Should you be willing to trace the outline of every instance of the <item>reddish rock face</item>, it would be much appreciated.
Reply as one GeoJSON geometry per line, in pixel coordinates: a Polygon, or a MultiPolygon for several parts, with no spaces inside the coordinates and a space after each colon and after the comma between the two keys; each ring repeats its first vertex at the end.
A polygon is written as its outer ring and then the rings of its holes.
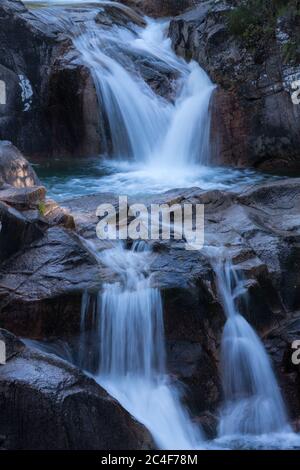
{"type": "Polygon", "coordinates": [[[121,2],[133,8],[136,8],[148,15],[155,17],[174,16],[178,15],[182,13],[186,10],[194,7],[199,4],[203,0],[121,0],[121,2]]]}
{"type": "Polygon", "coordinates": [[[244,112],[238,97],[234,91],[227,91],[217,87],[213,95],[211,105],[211,135],[212,157],[215,163],[220,164],[239,166],[248,166],[247,158],[248,152],[250,125],[247,114],[244,112]]]}
{"type": "Polygon", "coordinates": [[[176,52],[189,60],[194,59],[204,68],[218,87],[212,99],[212,115],[211,138],[213,149],[212,161],[218,164],[230,165],[242,167],[251,167],[279,172],[300,171],[300,105],[295,104],[292,99],[294,81],[300,78],[300,66],[295,62],[288,62],[285,57],[282,37],[289,37],[292,29],[283,22],[278,24],[277,33],[268,40],[263,49],[261,45],[253,48],[246,47],[241,39],[233,35],[228,25],[228,12],[233,2],[225,1],[216,5],[210,1],[206,1],[196,10],[185,14],[171,22],[169,34],[176,52]]]}

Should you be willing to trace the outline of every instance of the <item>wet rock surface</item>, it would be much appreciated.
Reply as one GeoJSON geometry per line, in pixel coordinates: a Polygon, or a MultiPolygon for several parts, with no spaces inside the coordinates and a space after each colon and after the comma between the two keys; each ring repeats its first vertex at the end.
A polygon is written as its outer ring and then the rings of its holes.
{"type": "MultiPolygon", "coordinates": [[[[60,24],[46,20],[43,16],[39,17],[39,9],[30,11],[18,0],[3,0],[0,5],[1,41],[0,77],[6,84],[7,103],[0,108],[0,138],[12,140],[26,155],[37,156],[82,156],[98,154],[104,148],[99,133],[100,125],[96,92],[90,71],[81,63],[77,61],[78,55],[67,34],[62,33],[60,24]]],[[[81,22],[89,15],[83,10],[81,14],[81,22]]]]}
{"type": "Polygon", "coordinates": [[[5,83],[7,88],[6,92],[7,98],[6,104],[1,106],[0,113],[1,124],[0,129],[0,138],[11,141],[19,148],[27,153],[42,151],[46,144],[51,138],[45,119],[42,91],[53,56],[53,51],[56,45],[55,36],[45,24],[41,24],[25,7],[19,0],[2,0],[0,7],[0,42],[1,46],[0,77],[5,83]]]}
{"type": "Polygon", "coordinates": [[[20,335],[39,338],[61,334],[65,335],[77,333],[80,319],[81,294],[86,289],[99,288],[106,275],[106,269],[101,270],[96,261],[83,246],[80,240],[73,232],[62,227],[51,227],[38,240],[25,247],[1,266],[0,285],[0,309],[1,325],[20,335]]]}
{"type": "MultiPolygon", "coordinates": [[[[163,300],[168,369],[173,379],[184,385],[183,398],[193,413],[213,432],[215,417],[222,398],[219,364],[221,337],[225,321],[225,316],[216,285],[215,263],[226,255],[243,278],[243,296],[235,298],[238,308],[268,345],[293,419],[298,420],[299,399],[297,371],[289,372],[290,360],[288,354],[290,343],[283,341],[277,329],[291,318],[296,321],[299,317],[299,299],[300,280],[299,275],[300,179],[294,178],[257,183],[236,192],[204,191],[198,188],[175,190],[159,195],[145,197],[144,203],[192,203],[205,204],[205,245],[201,251],[185,250],[184,242],[176,240],[152,242],[153,258],[151,266],[152,284],[161,289],[163,300]]],[[[97,239],[95,230],[98,219],[95,214],[99,203],[110,202],[117,208],[118,199],[112,194],[105,193],[77,198],[63,203],[64,208],[74,216],[76,231],[54,226],[47,229],[43,235],[1,265],[0,292],[0,313],[1,325],[20,335],[38,339],[59,338],[72,342],[79,334],[82,291],[98,292],[103,282],[115,282],[119,278],[101,263],[102,251],[114,244],[97,239]]],[[[136,202],[134,198],[129,198],[128,203],[136,202]]]]}
{"type": "Polygon", "coordinates": [[[47,229],[52,226],[63,226],[74,230],[75,226],[73,217],[66,210],[61,208],[56,202],[46,198],[46,189],[42,186],[30,164],[16,148],[9,142],[0,142],[0,168],[1,174],[0,185],[0,261],[6,260],[16,253],[23,249],[31,243],[41,238],[47,229]]]}
{"type": "MultiPolygon", "coordinates": [[[[176,240],[153,242],[152,284],[161,288],[163,298],[169,369],[174,378],[186,384],[186,399],[193,412],[198,414],[208,410],[215,411],[221,399],[219,364],[220,341],[225,321],[225,316],[217,290],[214,263],[225,255],[232,259],[236,270],[242,275],[247,301],[244,301],[244,295],[236,299],[238,308],[263,338],[291,315],[298,315],[300,282],[298,264],[300,213],[300,179],[275,179],[269,182],[256,184],[238,192],[204,191],[198,188],[170,191],[161,195],[146,197],[144,201],[147,205],[151,203],[205,203],[205,247],[199,251],[187,251],[183,243],[176,240]]],[[[100,285],[103,278],[114,283],[114,274],[104,270],[101,264],[102,251],[110,245],[96,238],[95,229],[98,220],[95,214],[97,206],[103,202],[111,202],[117,209],[117,197],[109,194],[98,194],[65,201],[64,206],[73,214],[77,229],[81,236],[89,240],[92,254],[96,252],[97,266],[89,271],[89,279],[94,278],[100,285]]],[[[298,392],[292,387],[288,387],[288,402],[298,392]]],[[[79,327],[79,316],[74,324],[73,334],[79,327]]],[[[14,298],[9,309],[14,310],[14,298]]],[[[2,318],[10,318],[5,312],[2,318]]],[[[129,198],[128,204],[136,201],[129,198]]],[[[26,294],[21,290],[20,298],[26,294]]],[[[77,309],[79,315],[79,301],[77,309]]]]}
{"type": "Polygon", "coordinates": [[[10,333],[2,329],[0,333],[0,340],[5,342],[7,350],[7,361],[5,365],[0,366],[0,407],[1,413],[0,434],[2,438],[1,446],[8,450],[120,450],[153,449],[153,443],[148,431],[134,420],[130,415],[93,380],[87,377],[76,368],[52,355],[48,355],[26,347],[23,343],[10,333]]]}
{"type": "MultiPolygon", "coordinates": [[[[0,113],[1,124],[0,129],[0,138],[10,140],[27,155],[40,157],[96,155],[103,150],[102,137],[98,134],[101,126],[97,97],[90,71],[78,60],[78,55],[68,36],[70,25],[66,26],[65,35],[63,31],[64,20],[57,24],[51,15],[47,20],[43,14],[44,8],[29,10],[18,0],[3,0],[0,5],[1,41],[0,78],[6,83],[7,104],[1,106],[0,113]]],[[[81,22],[89,18],[88,12],[83,9],[81,13],[81,22]]]]}
{"type": "Polygon", "coordinates": [[[300,398],[299,389],[300,391],[300,365],[299,361],[300,357],[299,351],[300,331],[300,315],[299,311],[288,315],[264,336],[264,340],[267,350],[272,358],[279,381],[284,396],[287,400],[289,405],[289,414],[296,430],[299,432],[300,398]]]}

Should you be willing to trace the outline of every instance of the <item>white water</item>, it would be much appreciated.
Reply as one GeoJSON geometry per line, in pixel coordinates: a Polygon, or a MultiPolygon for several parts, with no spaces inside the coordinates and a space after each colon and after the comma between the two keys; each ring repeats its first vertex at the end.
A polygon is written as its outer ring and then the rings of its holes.
{"type": "MultiPolygon", "coordinates": [[[[112,395],[134,416],[150,430],[158,447],[164,449],[199,449],[202,442],[202,434],[200,428],[192,422],[187,412],[181,404],[178,389],[171,383],[166,371],[163,316],[161,296],[159,290],[151,287],[147,271],[147,266],[151,259],[151,253],[145,250],[144,246],[140,243],[135,245],[131,251],[126,250],[121,246],[105,251],[101,260],[119,275],[121,283],[105,284],[98,306],[97,316],[94,320],[94,329],[98,327],[99,357],[99,369],[96,376],[100,384],[112,395]]],[[[87,297],[83,297],[83,323],[86,323],[87,307],[87,297]]],[[[83,347],[81,351],[83,355],[82,362],[87,358],[87,348],[83,347]]]]}
{"type": "Polygon", "coordinates": [[[209,158],[209,132],[210,116],[208,110],[211,94],[214,87],[207,75],[195,62],[187,64],[172,52],[169,40],[165,36],[166,23],[149,20],[146,29],[135,27],[134,32],[124,28],[116,28],[99,32],[99,27],[95,30],[90,29],[74,39],[75,46],[81,53],[83,60],[92,71],[100,102],[104,107],[108,120],[113,147],[112,152],[113,157],[142,163],[159,174],[162,169],[184,169],[187,164],[205,164],[209,158]],[[129,53],[147,58],[154,63],[156,59],[166,64],[170,70],[179,75],[176,88],[180,90],[174,104],[156,94],[137,72],[135,63],[129,53]]]}
{"type": "Polygon", "coordinates": [[[227,261],[223,264],[219,263],[216,270],[217,275],[219,292],[227,318],[222,338],[221,353],[221,369],[224,394],[224,405],[221,411],[219,426],[220,443],[232,440],[241,441],[251,441],[254,436],[260,436],[260,446],[264,441],[268,447],[272,441],[283,441],[287,447],[289,442],[299,444],[299,439],[293,434],[288,422],[285,406],[268,356],[261,341],[251,326],[239,312],[236,307],[235,302],[237,295],[244,295],[243,283],[237,274],[232,264],[227,261]]]}
{"type": "MultiPolygon", "coordinates": [[[[209,161],[209,142],[210,120],[209,105],[214,86],[207,75],[196,62],[187,63],[173,52],[170,39],[166,37],[167,22],[147,19],[146,28],[131,25],[130,29],[126,27],[105,28],[96,23],[91,15],[86,26],[74,20],[72,25],[72,15],[67,19],[63,11],[58,7],[38,12],[39,17],[53,21],[72,37],[74,45],[81,55],[81,60],[92,72],[98,97],[100,112],[108,124],[109,134],[107,149],[113,159],[130,162],[134,165],[139,164],[139,171],[145,171],[155,181],[156,177],[161,181],[161,171],[166,179],[171,171],[188,177],[195,176],[196,163],[198,175],[202,165],[209,161]],[[170,85],[170,93],[174,95],[172,100],[164,98],[154,92],[149,84],[142,77],[136,62],[145,60],[154,68],[163,68],[178,77],[170,85]]],[[[138,168],[133,166],[133,173],[138,168]]],[[[58,2],[48,2],[54,5],[58,2]]]]}
{"type": "Polygon", "coordinates": [[[204,189],[228,189],[261,179],[261,176],[251,171],[241,171],[228,168],[215,168],[207,166],[210,160],[210,117],[209,106],[214,86],[205,72],[196,62],[187,63],[176,55],[172,49],[170,40],[167,36],[168,21],[156,21],[146,18],[147,24],[145,28],[132,25],[128,28],[116,26],[105,28],[95,23],[94,18],[104,1],[91,2],[87,23],[78,21],[78,14],[73,6],[78,4],[85,8],[90,2],[66,0],[59,1],[47,0],[48,8],[33,10],[43,21],[55,23],[58,29],[71,37],[81,56],[80,61],[90,69],[93,76],[98,97],[101,122],[105,121],[106,132],[100,129],[103,146],[106,148],[107,158],[101,157],[93,175],[82,169],[82,177],[59,178],[57,173],[47,181],[51,194],[57,198],[61,198],[61,192],[67,196],[102,191],[111,191],[119,194],[156,193],[176,188],[200,187],[204,189]],[[154,92],[147,82],[141,76],[137,62],[144,60],[155,68],[164,68],[175,73],[176,78],[170,84],[171,100],[163,98],[154,92]],[[65,4],[73,8],[66,13],[63,8],[56,7],[60,4],[65,4]]]}

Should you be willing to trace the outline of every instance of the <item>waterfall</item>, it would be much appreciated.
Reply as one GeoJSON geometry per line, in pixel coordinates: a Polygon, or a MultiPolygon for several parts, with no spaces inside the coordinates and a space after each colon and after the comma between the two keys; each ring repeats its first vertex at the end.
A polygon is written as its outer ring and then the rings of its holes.
{"type": "MultiPolygon", "coordinates": [[[[185,165],[198,164],[206,165],[209,161],[209,140],[210,122],[209,103],[214,87],[208,76],[196,62],[192,61],[188,64],[172,51],[170,39],[166,37],[167,21],[156,21],[145,17],[146,27],[130,24],[126,26],[116,26],[108,28],[97,23],[96,15],[106,4],[113,8],[129,12],[138,17],[131,9],[115,2],[98,2],[92,3],[86,22],[79,23],[77,18],[72,16],[72,11],[68,16],[58,5],[68,5],[67,1],[60,2],[48,0],[50,7],[32,11],[40,18],[54,25],[62,32],[71,38],[75,47],[80,54],[81,61],[91,70],[98,98],[102,127],[100,131],[102,141],[106,139],[106,148],[111,157],[118,160],[141,164],[159,173],[160,166],[168,170],[176,168],[182,171],[185,165]],[[173,100],[164,98],[154,91],[140,72],[138,63],[146,60],[146,67],[153,66],[153,71],[162,69],[174,74],[174,81],[170,80],[170,91],[173,91],[173,100]]],[[[87,3],[78,1],[68,3],[74,6],[87,3]]]]}
{"type": "MultiPolygon", "coordinates": [[[[122,245],[105,251],[100,259],[119,275],[120,282],[104,285],[102,294],[98,298],[97,314],[95,318],[92,308],[93,324],[93,331],[97,331],[99,348],[98,353],[98,368],[94,374],[99,383],[133,415],[149,429],[158,447],[164,449],[199,449],[203,439],[200,428],[191,421],[188,413],[181,404],[179,391],[167,375],[162,302],[159,290],[151,286],[147,270],[152,255],[141,242],[134,244],[132,250],[126,250],[122,245]]],[[[81,354],[80,363],[84,366],[86,359],[90,365],[89,349],[86,345],[86,332],[84,326],[87,320],[88,304],[87,295],[83,296],[81,354]]]]}
{"type": "Polygon", "coordinates": [[[290,432],[291,430],[288,424],[284,403],[269,359],[262,342],[249,324],[236,308],[235,301],[237,294],[243,294],[243,288],[242,281],[230,262],[227,261],[216,269],[219,292],[227,318],[223,333],[221,349],[221,366],[225,404],[222,410],[219,428],[219,436],[234,436],[259,435],[271,433],[290,432]]]}
{"type": "MultiPolygon", "coordinates": [[[[168,21],[140,17],[136,24],[130,23],[130,18],[138,16],[130,9],[116,2],[69,0],[54,1],[46,0],[45,7],[32,9],[32,13],[45,22],[55,25],[55,29],[71,39],[79,54],[76,60],[87,67],[92,74],[98,99],[99,131],[103,153],[100,157],[95,176],[88,175],[87,180],[82,180],[80,187],[76,177],[68,181],[70,193],[85,191],[89,193],[98,191],[100,186],[103,191],[121,194],[159,193],[176,188],[200,187],[204,189],[223,189],[260,178],[250,170],[244,171],[223,167],[217,168],[210,165],[210,123],[211,119],[210,106],[211,97],[215,87],[206,73],[195,61],[187,62],[175,54],[167,35],[168,21]],[[128,17],[128,23],[105,25],[97,22],[97,13],[101,16],[108,3],[110,8],[121,9],[128,17]],[[162,76],[169,81],[169,90],[161,96],[151,84],[159,82],[162,76]],[[80,21],[80,9],[84,9],[84,21],[80,21]]],[[[60,198],[60,187],[54,196],[60,198]]]]}
{"type": "MultiPolygon", "coordinates": [[[[123,44],[131,35],[128,31],[121,28],[115,31],[104,31],[99,34],[99,26],[97,33],[91,29],[78,37],[74,41],[77,48],[81,53],[84,61],[92,71],[99,101],[103,107],[100,112],[105,112],[109,125],[110,136],[112,141],[112,153],[115,158],[142,161],[152,154],[162,138],[167,128],[171,106],[164,100],[155,94],[152,90],[134,71],[133,63],[130,64],[130,59],[127,60],[127,67],[132,67],[131,73],[113,57],[120,54],[119,44],[123,44]]],[[[120,61],[127,59],[121,55],[120,61]]]]}
{"type": "Polygon", "coordinates": [[[169,169],[175,167],[182,168],[188,164],[207,164],[209,160],[209,136],[210,124],[209,103],[214,86],[207,75],[196,62],[187,63],[175,55],[171,48],[170,40],[163,34],[168,24],[148,19],[146,28],[134,27],[131,31],[121,27],[108,30],[101,30],[98,25],[91,26],[83,33],[75,37],[73,41],[81,55],[83,61],[92,71],[102,113],[104,112],[109,124],[109,130],[112,143],[112,157],[124,160],[130,160],[149,165],[158,171],[161,165],[169,169]],[[155,93],[150,86],[141,76],[136,66],[137,57],[145,58],[155,64],[158,60],[178,75],[176,88],[179,90],[173,103],[155,93]]]}

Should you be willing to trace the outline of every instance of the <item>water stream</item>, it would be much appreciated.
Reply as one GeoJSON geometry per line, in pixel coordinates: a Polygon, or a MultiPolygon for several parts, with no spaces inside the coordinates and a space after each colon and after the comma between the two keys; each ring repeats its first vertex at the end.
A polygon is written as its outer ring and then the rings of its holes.
{"type": "MultiPolygon", "coordinates": [[[[108,188],[121,194],[125,187],[127,193],[158,191],[179,187],[200,186],[204,188],[228,187],[241,173],[228,170],[218,170],[207,166],[210,160],[210,117],[209,106],[214,86],[205,72],[194,62],[187,63],[176,56],[165,33],[167,22],[146,19],[147,26],[100,28],[91,17],[87,27],[64,20],[64,13],[55,8],[38,13],[46,18],[50,16],[64,29],[67,22],[70,34],[82,60],[92,72],[99,102],[108,122],[111,143],[107,142],[110,160],[101,159],[101,165],[111,168],[97,180],[98,189],[104,191],[108,188]],[[143,79],[136,66],[137,57],[145,58],[154,64],[157,60],[176,76],[173,86],[174,94],[172,101],[154,92],[150,85],[143,79]]],[[[79,364],[94,374],[101,385],[151,431],[158,447],[166,449],[194,449],[203,447],[204,436],[200,428],[193,423],[187,411],[182,405],[178,388],[171,382],[166,369],[163,312],[160,291],[152,287],[147,264],[152,256],[143,245],[137,243],[130,251],[120,245],[101,254],[101,261],[119,276],[119,282],[105,285],[94,304],[91,322],[89,296],[85,294],[83,299],[79,364]],[[88,322],[93,338],[88,338],[88,322]],[[91,364],[91,343],[93,351],[91,364]]],[[[221,298],[227,318],[222,341],[222,370],[225,403],[221,412],[219,428],[219,442],[226,442],[227,437],[260,436],[275,433],[291,433],[281,395],[266,352],[259,338],[246,320],[239,314],[234,301],[236,291],[241,285],[231,265],[225,263],[216,270],[221,298]]]]}
{"type": "Polygon", "coordinates": [[[90,335],[86,329],[86,325],[97,333],[95,340],[97,353],[93,360],[94,375],[101,385],[113,396],[134,416],[150,430],[158,447],[164,449],[200,449],[203,437],[200,427],[192,422],[187,411],[181,403],[179,390],[170,380],[167,373],[162,301],[160,291],[156,288],[151,287],[151,281],[147,271],[151,258],[151,254],[144,243],[134,243],[132,250],[127,250],[121,245],[106,251],[100,259],[118,274],[121,282],[104,285],[103,291],[91,312],[89,306],[89,296],[83,296],[81,344],[79,362],[84,369],[90,369],[89,351],[91,342],[86,342],[86,335],[90,335]],[[89,314],[93,316],[90,324],[89,314]]]}
{"type": "Polygon", "coordinates": [[[102,143],[106,149],[106,153],[92,163],[93,175],[82,161],[80,173],[68,163],[68,178],[64,177],[58,162],[51,163],[48,172],[41,168],[41,174],[51,194],[58,200],[70,195],[78,195],[101,191],[131,194],[159,193],[174,188],[200,187],[204,189],[230,189],[264,178],[251,170],[240,170],[222,167],[211,167],[207,165],[210,160],[210,122],[209,103],[215,87],[206,73],[195,61],[188,63],[176,56],[167,37],[168,21],[146,18],[146,27],[131,24],[130,27],[115,26],[106,28],[97,23],[94,18],[104,2],[91,2],[86,22],[79,21],[75,6],[79,4],[86,9],[89,2],[60,2],[48,0],[46,8],[32,10],[45,22],[54,23],[57,29],[71,37],[76,48],[80,54],[80,61],[89,68],[93,76],[99,104],[100,121],[105,122],[106,132],[101,132],[102,143]],[[169,86],[170,96],[163,97],[156,93],[140,71],[144,67],[174,76],[169,86]],[[60,3],[68,5],[68,15],[60,3]]]}
{"type": "Polygon", "coordinates": [[[227,318],[222,336],[220,368],[224,394],[224,404],[221,410],[218,430],[219,438],[218,442],[241,447],[254,446],[279,447],[284,443],[285,448],[293,444],[299,445],[299,438],[293,433],[289,424],[284,402],[268,356],[262,342],[252,327],[240,313],[236,305],[238,298],[245,300],[247,294],[242,277],[237,271],[231,261],[220,258],[215,266],[219,295],[227,318]]]}

